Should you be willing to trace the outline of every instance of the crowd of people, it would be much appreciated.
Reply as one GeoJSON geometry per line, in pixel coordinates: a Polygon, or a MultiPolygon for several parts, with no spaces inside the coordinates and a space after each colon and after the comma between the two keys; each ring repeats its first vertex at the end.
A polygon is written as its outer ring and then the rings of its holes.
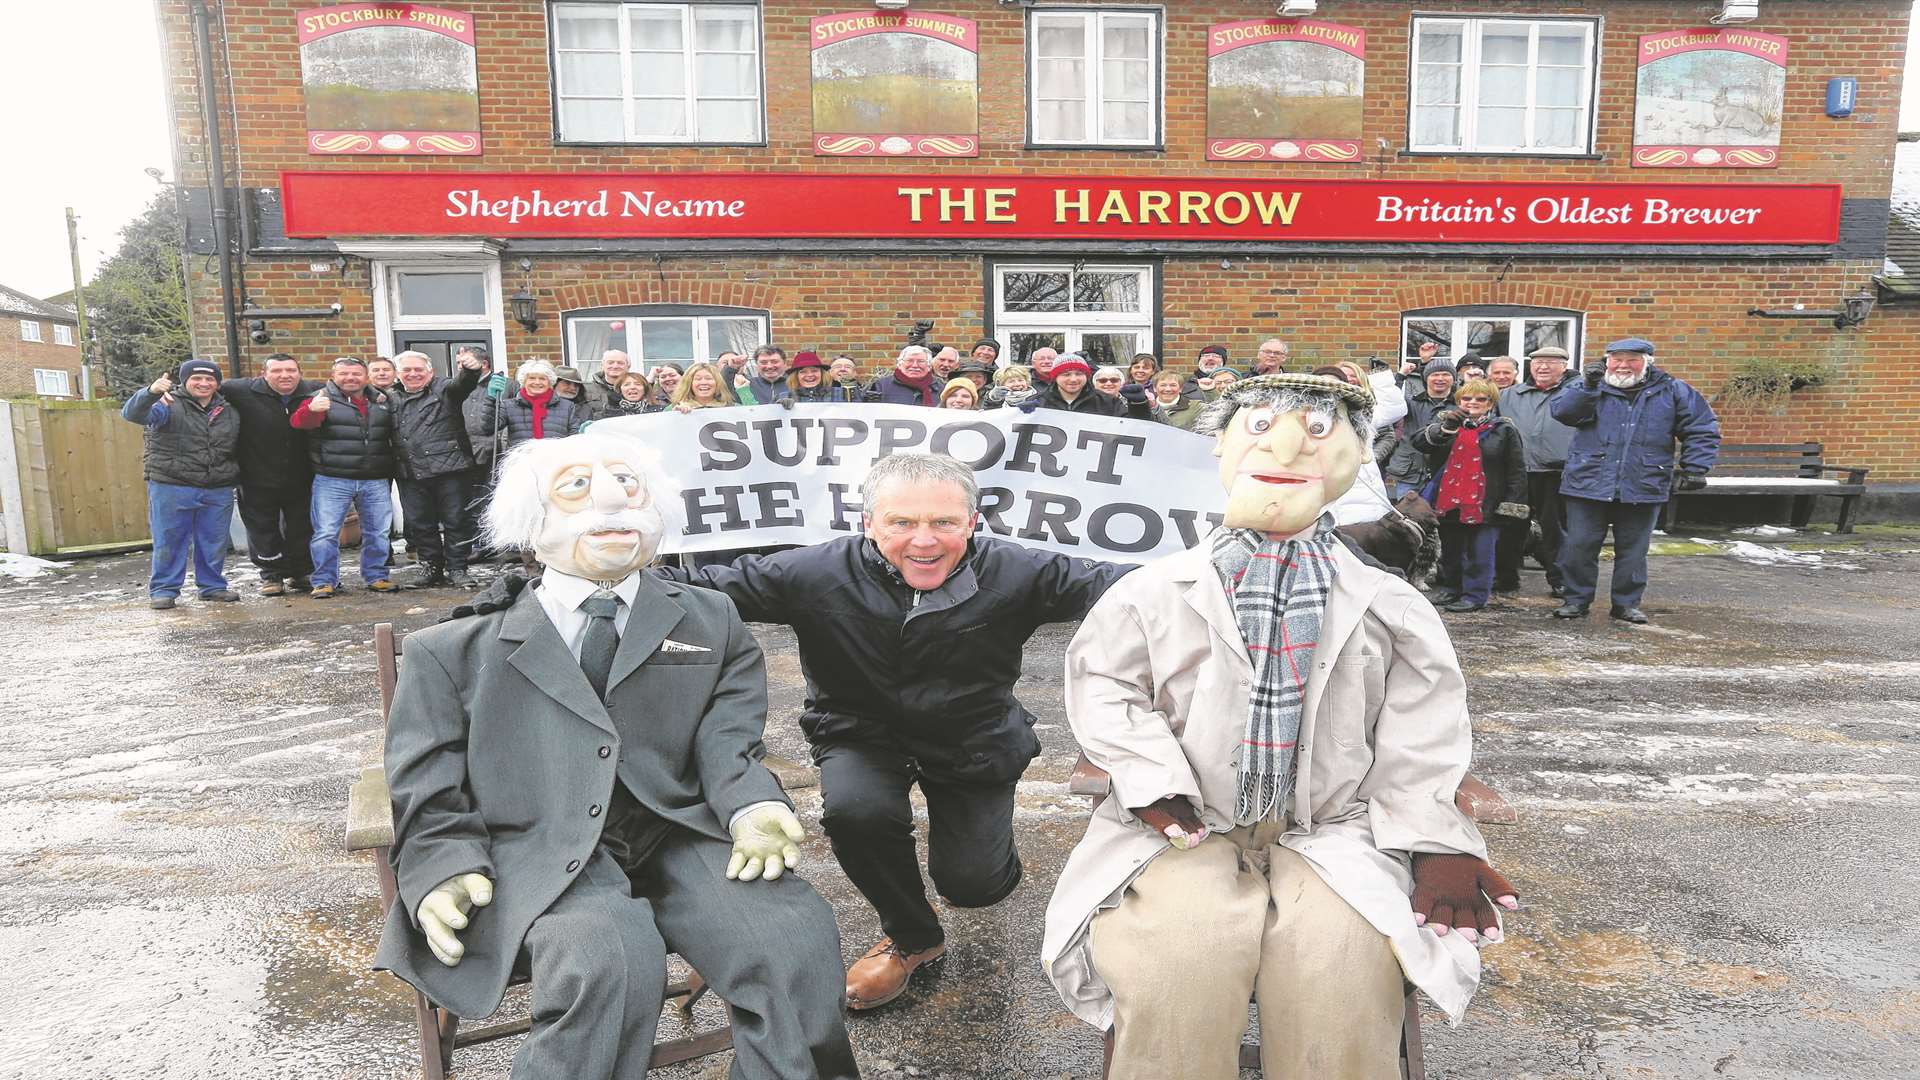
{"type": "MultiPolygon", "coordinates": [[[[363,587],[390,593],[395,490],[409,552],[426,573],[417,584],[470,586],[477,505],[489,493],[495,461],[525,441],[574,435],[598,419],[777,403],[881,403],[958,410],[1057,410],[1192,428],[1203,409],[1242,379],[1287,371],[1292,351],[1279,337],[1265,340],[1243,373],[1220,344],[1203,347],[1186,370],[1143,351],[1123,368],[1041,346],[1017,363],[1003,363],[1001,342],[983,337],[965,357],[953,346],[910,344],[877,376],[866,379],[854,358],[761,345],[750,356],[727,350],[711,361],[637,368],[625,351],[607,350],[593,375],[535,358],[483,380],[491,366],[484,349],[462,348],[448,377],[424,354],[335,360],[327,382],[303,379],[294,357],[276,353],[257,377],[221,380],[216,364],[194,359],[132,396],[123,415],[147,428],[146,469],[155,546],[150,598],[154,608],[173,608],[189,565],[203,601],[237,600],[222,571],[228,524],[236,501],[266,596],[306,591],[319,600],[340,592],[339,548],[350,509],[358,516],[363,587]]],[[[1696,390],[1653,365],[1652,343],[1629,337],[1571,378],[1566,349],[1543,346],[1525,357],[1444,356],[1429,342],[1398,368],[1342,362],[1308,369],[1370,388],[1375,402],[1373,458],[1332,512],[1341,526],[1380,520],[1417,495],[1438,519],[1440,550],[1431,599],[1449,613],[1481,611],[1495,595],[1517,595],[1526,556],[1539,562],[1560,618],[1584,618],[1596,597],[1599,553],[1610,527],[1615,541],[1611,616],[1642,624],[1646,555],[1658,509],[1674,490],[1698,489],[1713,463],[1720,435],[1712,409],[1696,390]]]]}

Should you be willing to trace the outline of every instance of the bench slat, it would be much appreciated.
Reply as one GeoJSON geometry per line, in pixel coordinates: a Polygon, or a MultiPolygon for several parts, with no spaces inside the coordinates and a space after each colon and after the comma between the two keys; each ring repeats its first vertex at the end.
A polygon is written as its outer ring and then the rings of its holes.
{"type": "Polygon", "coordinates": [[[383,769],[372,767],[364,770],[350,789],[346,822],[346,847],[348,851],[360,851],[391,846],[393,838],[393,826],[390,796],[383,769]]]}

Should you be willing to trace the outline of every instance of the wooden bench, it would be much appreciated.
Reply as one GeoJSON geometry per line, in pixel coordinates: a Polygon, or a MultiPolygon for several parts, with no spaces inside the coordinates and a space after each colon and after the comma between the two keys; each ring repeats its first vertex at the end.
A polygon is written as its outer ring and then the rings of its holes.
{"type": "MultiPolygon", "coordinates": [[[[388,855],[394,837],[391,800],[383,768],[365,768],[350,789],[346,825],[346,849],[351,852],[372,851],[379,882],[383,916],[397,900],[397,882],[388,855]]],[[[458,1017],[436,1005],[417,989],[413,991],[423,1080],[448,1080],[455,1050],[530,1032],[531,1016],[460,1030],[458,1017]]],[[[711,1031],[660,1040],[653,1045],[650,1069],[719,1053],[733,1046],[731,1023],[711,1031]]],[[[387,721],[396,687],[400,640],[389,623],[376,624],[374,641],[379,681],[383,726],[387,721]]],[[[697,972],[690,972],[688,980],[668,982],[665,997],[675,1008],[686,1031],[693,1032],[692,1007],[709,989],[697,972]]]]}
{"type": "Polygon", "coordinates": [[[1815,496],[1833,496],[1841,499],[1836,532],[1851,533],[1856,502],[1867,491],[1864,482],[1870,468],[1826,464],[1821,442],[1781,444],[1722,443],[1713,473],[1707,476],[1705,490],[1672,493],[1662,512],[1659,527],[1666,532],[1679,520],[1679,501],[1704,496],[1791,496],[1793,500],[1790,522],[1795,529],[1805,529],[1810,521],[1815,496]],[[1844,479],[1828,478],[1828,473],[1845,473],[1844,479]]]}

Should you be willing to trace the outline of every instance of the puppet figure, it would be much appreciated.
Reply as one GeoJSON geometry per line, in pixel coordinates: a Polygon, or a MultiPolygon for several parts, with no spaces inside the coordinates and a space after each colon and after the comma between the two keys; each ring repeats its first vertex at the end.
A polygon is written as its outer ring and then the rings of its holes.
{"type": "Polygon", "coordinates": [[[665,530],[657,499],[671,498],[635,443],[605,435],[525,442],[506,456],[487,515],[488,541],[506,550],[533,549],[546,566],[545,577],[501,608],[408,636],[384,754],[396,823],[391,855],[399,886],[376,960],[459,1016],[478,1019],[495,1011],[513,970],[529,971],[533,1025],[513,1064],[514,1080],[637,1080],[646,1074],[667,978],[667,952],[682,955],[733,1009],[733,1080],[857,1077],[843,1018],[840,944],[832,910],[806,883],[783,872],[796,861],[803,830],[780,786],[760,761],[767,700],[762,653],[725,595],[669,583],[643,573],[665,530]]]}
{"type": "Polygon", "coordinates": [[[1111,790],[1061,874],[1048,911],[1042,962],[1071,1011],[1114,1036],[1110,1077],[1234,1080],[1249,999],[1257,997],[1266,1077],[1396,1078],[1405,982],[1419,986],[1457,1023],[1479,981],[1478,943],[1501,939],[1495,907],[1516,908],[1516,890],[1486,863],[1485,842],[1452,797],[1470,762],[1471,736],[1462,673],[1440,618],[1413,586],[1360,560],[1339,543],[1328,508],[1346,492],[1370,452],[1372,395],[1368,387],[1325,376],[1276,374],[1243,380],[1207,408],[1194,430],[1214,436],[1227,503],[1223,526],[1192,549],[1148,565],[1117,582],[1087,616],[1067,652],[1067,707],[1072,730],[1092,762],[1111,773],[1111,790]]]}

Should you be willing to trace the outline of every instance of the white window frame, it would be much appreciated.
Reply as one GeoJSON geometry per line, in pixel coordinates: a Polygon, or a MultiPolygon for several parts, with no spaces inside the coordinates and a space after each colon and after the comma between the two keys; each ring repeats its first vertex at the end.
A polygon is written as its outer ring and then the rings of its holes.
{"type": "Polygon", "coordinates": [[[578,329],[582,324],[599,321],[623,321],[627,323],[628,353],[637,371],[663,363],[680,363],[679,359],[646,359],[643,346],[646,324],[650,322],[693,322],[693,357],[687,363],[710,362],[700,358],[713,356],[708,324],[710,320],[733,320],[756,319],[760,328],[756,343],[770,342],[770,313],[761,309],[746,308],[735,311],[708,311],[668,313],[671,309],[687,305],[634,305],[631,312],[606,312],[602,309],[565,313],[567,363],[589,379],[600,372],[601,356],[586,357],[579,354],[578,329]],[[660,314],[649,313],[648,308],[660,309],[660,314]]]}
{"type": "Polygon", "coordinates": [[[1160,147],[1163,143],[1165,90],[1164,83],[1165,12],[1157,8],[1129,8],[1033,7],[1029,13],[1026,55],[1028,131],[1028,148],[1069,147],[1160,147]],[[1082,139],[1044,139],[1038,130],[1040,101],[1038,93],[1039,25],[1043,19],[1078,18],[1087,28],[1084,83],[1087,105],[1082,139]],[[1103,32],[1108,19],[1131,20],[1146,19],[1149,23],[1149,129],[1146,138],[1135,140],[1104,137],[1105,75],[1103,32]]]}
{"type": "MultiPolygon", "coordinates": [[[[570,53],[604,54],[610,50],[561,48],[557,29],[563,10],[609,8],[617,11],[623,126],[624,136],[617,145],[691,145],[744,146],[765,145],[767,139],[765,33],[759,4],[625,3],[556,2],[550,6],[549,29],[552,51],[553,122],[556,144],[607,145],[605,140],[571,138],[562,128],[562,99],[591,100],[612,100],[612,96],[604,93],[569,93],[562,85],[560,56],[570,53]],[[681,96],[687,135],[680,137],[635,132],[630,12],[647,9],[679,11],[682,25],[682,63],[687,76],[681,96]],[[749,8],[755,14],[753,50],[750,54],[707,50],[706,55],[751,55],[760,77],[753,96],[703,95],[698,92],[697,52],[694,47],[694,10],[700,6],[749,8]],[[750,101],[755,105],[756,129],[751,138],[718,140],[700,138],[697,102],[703,97],[709,100],[750,101]]],[[[669,100],[658,96],[649,96],[643,100],[669,100]]]]}
{"type": "Polygon", "coordinates": [[[62,369],[54,369],[34,368],[33,374],[36,395],[53,396],[72,396],[70,373],[62,369]]]}
{"type": "Polygon", "coordinates": [[[53,323],[53,329],[54,345],[75,347],[75,328],[61,323],[53,323]]]}
{"type": "Polygon", "coordinates": [[[1155,266],[1151,264],[1130,264],[1050,262],[999,262],[994,265],[992,287],[994,333],[1005,339],[1016,333],[1062,332],[1066,339],[1065,353],[1080,351],[1083,335],[1126,332],[1139,333],[1139,351],[1154,351],[1155,329],[1155,266]],[[1115,273],[1131,272],[1138,276],[1141,305],[1137,312],[1093,311],[1007,311],[1005,297],[1006,274],[1035,272],[1068,273],[1068,298],[1073,297],[1072,275],[1082,272],[1115,273]]]}
{"type": "Polygon", "coordinates": [[[19,319],[21,341],[27,342],[42,342],[43,338],[39,321],[30,319],[19,319]]]}
{"type": "Polygon", "coordinates": [[[1496,16],[1415,16],[1411,26],[1407,124],[1407,143],[1409,152],[1536,156],[1585,156],[1593,153],[1597,123],[1596,90],[1599,78],[1599,50],[1600,20],[1593,18],[1539,18],[1496,16]],[[1586,60],[1580,107],[1585,111],[1585,123],[1580,127],[1582,144],[1572,147],[1532,147],[1535,130],[1537,85],[1539,78],[1539,32],[1542,25],[1581,25],[1585,30],[1586,60]],[[1529,28],[1524,130],[1522,147],[1479,145],[1479,100],[1482,34],[1489,25],[1525,25],[1529,28]],[[1423,144],[1416,141],[1419,85],[1421,29],[1446,23],[1463,27],[1460,71],[1461,141],[1457,144],[1423,144]]]}
{"type": "MultiPolygon", "coordinates": [[[[497,258],[460,258],[453,251],[439,252],[407,242],[363,242],[348,252],[369,258],[377,352],[391,357],[395,352],[396,331],[470,331],[489,340],[492,366],[495,371],[507,371],[505,324],[500,265],[497,258]],[[484,272],[487,312],[477,316],[404,316],[399,313],[399,274],[452,271],[484,272]]],[[[458,254],[473,254],[469,249],[458,254]]]]}
{"type": "MultiPolygon", "coordinates": [[[[1512,305],[1490,306],[1487,313],[1475,313],[1472,308],[1463,306],[1445,309],[1443,313],[1424,313],[1418,310],[1403,314],[1400,323],[1400,342],[1404,352],[1410,322],[1451,322],[1447,358],[1456,361],[1467,352],[1467,324],[1475,322],[1508,323],[1508,339],[1510,348],[1516,342],[1524,344],[1526,323],[1557,322],[1568,324],[1569,369],[1577,371],[1581,365],[1585,324],[1585,314],[1564,309],[1546,308],[1530,311],[1512,305]]],[[[1528,357],[1510,354],[1519,363],[1522,380],[1527,379],[1528,357]]],[[[1401,360],[1418,360],[1417,354],[1405,354],[1401,360]]],[[[1490,361],[1496,356],[1482,353],[1482,362],[1490,361]]]]}

